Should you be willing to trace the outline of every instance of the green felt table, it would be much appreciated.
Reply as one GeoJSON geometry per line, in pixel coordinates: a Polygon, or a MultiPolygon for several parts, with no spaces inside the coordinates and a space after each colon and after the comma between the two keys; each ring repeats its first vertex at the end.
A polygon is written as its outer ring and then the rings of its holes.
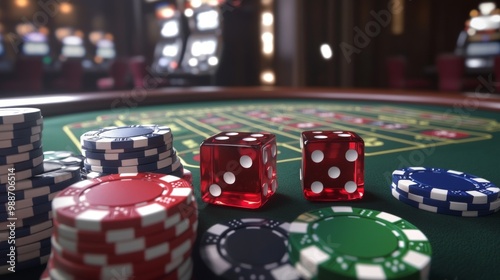
{"type": "MultiPolygon", "coordinates": [[[[500,118],[497,99],[488,95],[446,95],[442,93],[391,92],[378,90],[346,91],[335,89],[212,89],[154,92],[132,106],[127,106],[116,92],[92,105],[92,98],[103,98],[89,95],[82,101],[68,102],[79,113],[68,113],[65,104],[39,105],[44,113],[43,150],[67,150],[80,153],[79,136],[84,132],[107,126],[135,124],[158,124],[170,126],[174,135],[174,145],[185,167],[192,171],[195,192],[199,208],[199,236],[213,224],[222,221],[247,217],[271,218],[291,222],[300,214],[308,210],[339,205],[366,208],[389,212],[408,220],[422,230],[431,242],[433,251],[430,279],[494,279],[499,277],[498,266],[500,259],[500,213],[476,218],[457,217],[423,211],[404,204],[392,197],[390,187],[392,170],[409,166],[439,167],[467,172],[487,179],[500,186],[499,158],[500,118]],[[198,158],[199,146],[202,140],[220,131],[266,131],[276,134],[279,149],[277,170],[278,191],[261,209],[251,210],[209,205],[201,201],[198,158]],[[365,140],[365,195],[360,201],[314,203],[306,200],[302,193],[299,177],[301,153],[299,145],[300,133],[304,130],[349,130],[357,133],[365,140]],[[79,108],[77,104],[86,104],[79,108]]],[[[200,259],[197,242],[193,255],[195,262],[195,279],[209,279],[213,276],[200,259]]]]}

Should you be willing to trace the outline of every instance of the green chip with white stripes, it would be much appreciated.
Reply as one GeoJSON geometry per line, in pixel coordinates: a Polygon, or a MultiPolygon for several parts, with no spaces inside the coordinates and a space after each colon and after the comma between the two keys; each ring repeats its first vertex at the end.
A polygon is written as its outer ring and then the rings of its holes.
{"type": "Polygon", "coordinates": [[[429,240],[416,226],[401,218],[389,213],[374,210],[341,206],[313,210],[302,214],[290,225],[289,234],[289,251],[291,261],[305,278],[324,279],[427,279],[430,271],[432,249],[429,240]]]}

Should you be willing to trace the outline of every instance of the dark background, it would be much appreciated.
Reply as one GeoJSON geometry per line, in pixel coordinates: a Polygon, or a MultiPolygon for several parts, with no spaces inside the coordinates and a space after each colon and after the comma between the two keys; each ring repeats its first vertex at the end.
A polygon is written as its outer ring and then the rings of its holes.
{"type": "MultiPolygon", "coordinates": [[[[408,57],[410,76],[433,75],[423,71],[433,64],[438,53],[453,52],[459,32],[464,28],[464,23],[468,19],[470,10],[478,8],[479,0],[458,1],[446,0],[403,0],[404,32],[399,35],[392,34],[390,26],[381,27],[376,36],[370,37],[370,42],[357,53],[353,54],[351,63],[347,62],[339,46],[343,42],[353,44],[355,28],[365,29],[375,18],[369,13],[387,11],[392,2],[387,0],[276,0],[274,4],[275,12],[275,33],[276,43],[274,63],[278,85],[364,87],[384,87],[386,83],[384,60],[388,55],[403,54],[408,57]],[[334,51],[334,58],[326,62],[320,55],[319,46],[323,43],[329,43],[334,51]]],[[[34,0],[27,0],[29,5],[22,9],[15,6],[15,0],[1,0],[0,5],[0,21],[4,26],[4,33],[15,31],[15,25],[23,21],[46,21],[46,25],[53,32],[56,27],[70,26],[83,30],[86,34],[98,28],[113,33],[119,57],[143,55],[150,61],[159,35],[159,30],[154,13],[155,6],[163,1],[150,3],[140,0],[66,0],[74,6],[71,14],[59,14],[45,18],[36,16],[43,8],[34,0]]],[[[260,72],[260,36],[259,31],[261,0],[243,0],[241,6],[236,8],[226,3],[224,9],[224,48],[217,80],[217,85],[258,85],[260,72]]],[[[62,3],[62,0],[39,0],[45,3],[62,3]]]]}

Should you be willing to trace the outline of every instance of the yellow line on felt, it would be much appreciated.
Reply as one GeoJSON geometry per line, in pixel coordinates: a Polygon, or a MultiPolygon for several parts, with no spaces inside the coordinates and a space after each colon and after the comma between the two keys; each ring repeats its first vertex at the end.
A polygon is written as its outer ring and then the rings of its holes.
{"type": "Polygon", "coordinates": [[[211,131],[215,133],[221,132],[219,130],[213,127],[199,121],[192,117],[191,117],[186,118],[186,119],[199,126],[206,128],[206,129],[211,131]]]}
{"type": "Polygon", "coordinates": [[[207,138],[211,136],[202,131],[197,129],[185,122],[179,119],[177,119],[173,121],[179,124],[185,128],[201,136],[207,138]]]}
{"type": "Polygon", "coordinates": [[[81,153],[81,147],[79,139],[76,137],[69,127],[70,126],[64,125],[62,129],[71,141],[78,149],[81,153]]]}

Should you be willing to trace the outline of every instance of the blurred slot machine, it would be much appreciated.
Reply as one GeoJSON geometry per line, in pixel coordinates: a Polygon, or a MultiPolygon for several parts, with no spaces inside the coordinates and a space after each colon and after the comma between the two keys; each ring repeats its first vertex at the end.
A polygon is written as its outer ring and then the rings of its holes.
{"type": "Polygon", "coordinates": [[[465,65],[467,69],[492,69],[494,65],[494,57],[500,54],[500,9],[497,8],[495,2],[485,2],[480,4],[478,10],[475,9],[470,12],[470,19],[466,21],[465,28],[463,32],[459,36],[457,43],[456,53],[465,56],[465,65]]]}
{"type": "Polygon", "coordinates": [[[112,61],[116,58],[116,53],[113,35],[109,33],[105,33],[101,31],[94,31],[89,34],[89,39],[94,47],[93,58],[93,64],[99,68],[103,68],[107,69],[110,65],[112,61]]]}
{"type": "Polygon", "coordinates": [[[80,30],[75,30],[72,28],[65,27],[56,29],[56,37],[61,44],[61,48],[59,56],[59,61],[64,61],[70,59],[83,59],[86,55],[86,49],[84,45],[84,33],[80,30]]]}
{"type": "Polygon", "coordinates": [[[167,74],[176,72],[178,70],[182,55],[183,49],[183,37],[181,15],[177,8],[173,5],[169,4],[161,4],[156,7],[156,17],[159,24],[161,37],[155,48],[154,56],[153,69],[158,73],[167,74]]]}
{"type": "Polygon", "coordinates": [[[6,41],[4,34],[4,28],[2,24],[0,22],[0,71],[8,71],[10,68],[10,62],[8,58],[7,52],[6,41]]]}
{"type": "Polygon", "coordinates": [[[41,57],[44,64],[47,65],[51,65],[52,59],[50,56],[51,49],[48,40],[49,32],[48,28],[43,26],[37,27],[31,24],[27,23],[17,24],[16,30],[17,34],[22,38],[23,42],[20,51],[23,56],[28,57],[41,57]]]}
{"type": "Polygon", "coordinates": [[[182,67],[185,72],[196,75],[214,75],[218,68],[221,54],[222,44],[222,28],[221,26],[222,14],[220,6],[224,1],[216,0],[191,0],[186,2],[186,7],[183,14],[188,18],[189,27],[191,31],[186,44],[186,49],[182,63],[182,67]]]}

